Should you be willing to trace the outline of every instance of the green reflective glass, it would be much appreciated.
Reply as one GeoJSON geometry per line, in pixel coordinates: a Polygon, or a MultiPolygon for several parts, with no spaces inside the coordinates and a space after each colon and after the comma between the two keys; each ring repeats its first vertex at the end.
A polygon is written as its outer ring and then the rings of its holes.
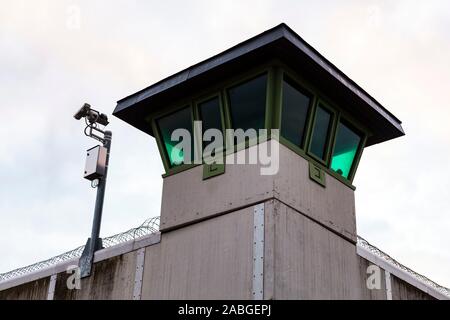
{"type": "Polygon", "coordinates": [[[265,127],[266,94],[267,82],[267,76],[266,74],[234,87],[228,90],[228,94],[232,126],[235,130],[239,128],[245,130],[252,128],[258,130],[265,127]]]}
{"type": "MultiPolygon", "coordinates": [[[[157,120],[157,125],[165,148],[166,154],[169,160],[170,167],[180,165],[186,162],[185,156],[182,148],[177,148],[176,145],[181,142],[182,139],[174,141],[171,138],[173,131],[177,129],[185,129],[189,131],[191,139],[193,138],[192,131],[192,123],[191,110],[188,106],[186,108],[163,117],[157,120]]],[[[191,161],[193,161],[193,148],[191,145],[191,161]]]]}
{"type": "Polygon", "coordinates": [[[331,126],[331,122],[332,116],[330,112],[318,105],[316,112],[312,135],[311,139],[310,152],[319,158],[325,160],[327,144],[328,143],[329,133],[331,126]]]}
{"type": "Polygon", "coordinates": [[[362,139],[361,136],[356,133],[341,122],[340,122],[338,126],[336,140],[331,163],[331,169],[346,178],[348,178],[355,158],[357,152],[362,139]]]}
{"type": "MultiPolygon", "coordinates": [[[[202,137],[206,130],[211,129],[217,129],[222,131],[222,121],[220,107],[219,99],[220,98],[216,97],[212,99],[199,104],[198,109],[200,114],[200,118],[202,122],[202,137]]],[[[208,141],[203,141],[203,150],[210,142],[208,141]]]]}
{"type": "Polygon", "coordinates": [[[283,96],[281,118],[282,116],[281,125],[281,135],[288,140],[297,146],[302,147],[305,133],[305,126],[310,107],[311,97],[290,84],[292,82],[286,79],[283,83],[283,96]]]}

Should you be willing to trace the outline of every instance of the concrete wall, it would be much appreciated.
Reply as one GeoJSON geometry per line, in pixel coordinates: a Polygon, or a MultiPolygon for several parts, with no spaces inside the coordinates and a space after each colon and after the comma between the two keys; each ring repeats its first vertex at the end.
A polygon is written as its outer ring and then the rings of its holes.
{"type": "Polygon", "coordinates": [[[251,299],[258,296],[267,299],[406,299],[445,298],[434,290],[356,244],[354,191],[330,175],[326,175],[326,188],[309,179],[308,161],[280,145],[280,170],[275,176],[262,176],[258,165],[227,165],[225,174],[203,181],[201,166],[164,178],[161,220],[161,232],[96,252],[92,276],[81,280],[80,290],[68,290],[66,269],[78,261],[70,261],[6,283],[0,283],[0,299],[251,299]],[[366,282],[368,277],[367,268],[372,265],[380,266],[380,287],[369,291],[366,282]]]}
{"type": "Polygon", "coordinates": [[[379,290],[369,290],[366,285],[368,261],[360,258],[356,253],[356,248],[355,244],[341,237],[323,226],[316,223],[307,216],[291,208],[277,200],[272,200],[267,206],[266,215],[265,298],[270,299],[385,299],[386,295],[383,277],[382,281],[383,285],[379,290]]]}
{"type": "Polygon", "coordinates": [[[71,277],[69,282],[74,285],[74,273],[73,268],[78,264],[78,259],[74,259],[28,274],[0,283],[0,299],[39,299],[37,300],[52,299],[132,299],[134,296],[137,266],[139,260],[137,256],[139,251],[152,246],[159,245],[160,241],[160,233],[156,233],[131,241],[120,244],[106,249],[100,250],[95,253],[93,271],[91,277],[80,280],[80,288],[72,290],[68,288],[67,283],[68,278],[71,277]]]}
{"type": "MultiPolygon", "coordinates": [[[[274,198],[283,202],[342,235],[356,242],[356,229],[354,191],[332,176],[326,174],[326,188],[321,186],[309,178],[309,162],[284,146],[275,141],[279,145],[280,155],[279,172],[275,175],[260,175],[260,165],[248,165],[229,164],[233,155],[228,156],[224,174],[207,180],[202,180],[203,167],[198,166],[186,171],[164,178],[161,215],[161,231],[169,230],[187,224],[274,198]]],[[[240,155],[249,150],[241,150],[240,155]]],[[[257,148],[254,146],[249,149],[257,148]]]]}
{"type": "Polygon", "coordinates": [[[360,297],[357,299],[366,300],[387,300],[388,298],[387,294],[386,281],[386,275],[385,271],[380,267],[380,287],[376,288],[368,289],[366,283],[370,275],[368,271],[369,266],[375,265],[369,261],[358,255],[357,256],[359,268],[359,276],[361,280],[361,286],[360,297]]]}
{"type": "Polygon", "coordinates": [[[404,281],[397,277],[393,276],[391,277],[392,293],[392,299],[395,300],[435,300],[436,298],[419,289],[411,284],[404,281]]]}
{"type": "Polygon", "coordinates": [[[146,251],[142,298],[145,299],[252,299],[252,242],[253,220],[253,208],[249,207],[212,219],[162,234],[160,246],[148,247],[146,251]]]}
{"type": "MultiPolygon", "coordinates": [[[[100,251],[97,254],[92,276],[81,280],[81,289],[72,291],[67,288],[68,275],[61,266],[52,289],[50,277],[52,269],[42,271],[42,276],[32,275],[37,280],[15,279],[11,287],[0,285],[0,299],[98,299],[252,299],[254,290],[255,266],[254,257],[255,205],[248,207],[187,226],[100,251]],[[138,259],[141,252],[144,259],[138,259]]],[[[303,214],[275,199],[264,202],[263,299],[359,299],[386,300],[388,295],[385,266],[380,263],[380,288],[369,290],[366,285],[368,275],[367,268],[378,261],[374,258],[370,261],[358,253],[355,244],[303,214]]],[[[390,273],[390,289],[392,299],[433,299],[431,294],[415,280],[403,275],[407,282],[390,273]]],[[[390,272],[402,276],[402,270],[395,271],[391,265],[390,272]]]]}
{"type": "Polygon", "coordinates": [[[11,287],[4,290],[0,290],[0,300],[43,300],[47,298],[48,289],[50,280],[50,277],[46,277],[33,281],[27,282],[20,285],[11,287]]]}
{"type": "Polygon", "coordinates": [[[93,268],[93,272],[91,277],[81,279],[80,286],[80,290],[69,290],[67,286],[67,281],[71,273],[60,273],[57,277],[54,294],[54,300],[97,300],[112,299],[117,300],[132,299],[133,293],[136,264],[136,250],[128,253],[113,257],[96,263],[93,268]]]}

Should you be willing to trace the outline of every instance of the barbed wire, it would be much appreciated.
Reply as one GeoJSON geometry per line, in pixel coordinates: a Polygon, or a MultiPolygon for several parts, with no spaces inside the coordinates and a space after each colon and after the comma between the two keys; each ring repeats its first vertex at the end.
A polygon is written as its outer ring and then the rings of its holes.
{"type": "MultiPolygon", "coordinates": [[[[28,266],[23,267],[4,273],[0,274],[0,282],[15,278],[27,274],[64,262],[72,259],[81,257],[81,255],[85,246],[83,245],[72,250],[46,260],[38,262],[28,266]]],[[[158,215],[157,217],[153,217],[146,220],[138,227],[130,229],[124,232],[108,237],[102,239],[103,248],[113,247],[112,246],[129,241],[151,234],[158,232],[159,230],[160,217],[158,215]]]]}
{"type": "MultiPolygon", "coordinates": [[[[412,276],[421,282],[433,288],[439,292],[449,297],[450,297],[450,289],[449,289],[438,284],[426,277],[414,271],[403,265],[393,258],[373,245],[363,238],[358,235],[357,242],[358,245],[384,260],[388,263],[398,268],[404,272],[412,276]]],[[[4,273],[0,274],[0,282],[18,277],[76,258],[80,257],[84,249],[84,245],[46,260],[38,262],[34,264],[20,268],[4,273]]],[[[147,235],[159,232],[160,217],[158,216],[147,219],[139,226],[118,234],[108,237],[102,239],[104,248],[112,247],[118,244],[137,239],[147,235]]]]}
{"type": "Polygon", "coordinates": [[[367,250],[376,256],[381,258],[390,264],[398,268],[404,272],[412,276],[421,282],[433,288],[444,295],[450,297],[450,289],[442,286],[438,284],[426,277],[414,271],[400,263],[396,260],[370,243],[362,237],[358,236],[357,242],[359,246],[360,246],[367,250]]]}

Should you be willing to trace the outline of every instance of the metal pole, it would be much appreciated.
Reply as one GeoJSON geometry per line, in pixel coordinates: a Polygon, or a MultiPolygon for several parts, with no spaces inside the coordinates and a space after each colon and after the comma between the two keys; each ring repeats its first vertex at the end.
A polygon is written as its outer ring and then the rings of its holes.
{"type": "Polygon", "coordinates": [[[91,236],[87,241],[86,245],[84,249],[81,257],[79,263],[81,278],[87,277],[91,274],[95,251],[99,250],[103,248],[102,243],[102,239],[99,237],[100,231],[104,197],[106,185],[107,175],[109,162],[110,152],[112,137],[112,131],[104,131],[104,141],[103,145],[107,150],[106,160],[105,165],[105,173],[103,177],[99,179],[99,183],[97,187],[97,192],[91,236]]]}

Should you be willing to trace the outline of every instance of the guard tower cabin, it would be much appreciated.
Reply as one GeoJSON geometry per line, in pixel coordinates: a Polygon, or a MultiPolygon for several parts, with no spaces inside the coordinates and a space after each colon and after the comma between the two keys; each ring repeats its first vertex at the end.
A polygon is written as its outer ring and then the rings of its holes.
{"type": "Polygon", "coordinates": [[[374,298],[375,294],[366,287],[365,263],[356,252],[357,239],[353,181],[364,148],[402,136],[404,132],[398,119],[286,25],[281,24],[119,101],[113,115],[156,139],[164,166],[161,214],[161,248],[158,258],[152,262],[161,275],[149,279],[151,285],[143,287],[143,297],[151,298],[294,299],[316,298],[345,299],[374,298]],[[225,163],[186,163],[184,150],[173,152],[179,142],[171,139],[174,129],[183,128],[195,135],[192,140],[199,141],[198,133],[194,133],[194,120],[202,120],[203,130],[215,128],[223,132],[227,129],[270,129],[264,139],[239,143],[225,155],[225,163]],[[230,157],[270,143],[277,144],[279,151],[279,168],[275,174],[261,175],[261,164],[230,164],[230,157]],[[279,129],[279,137],[274,137],[272,129],[279,129]]]}

